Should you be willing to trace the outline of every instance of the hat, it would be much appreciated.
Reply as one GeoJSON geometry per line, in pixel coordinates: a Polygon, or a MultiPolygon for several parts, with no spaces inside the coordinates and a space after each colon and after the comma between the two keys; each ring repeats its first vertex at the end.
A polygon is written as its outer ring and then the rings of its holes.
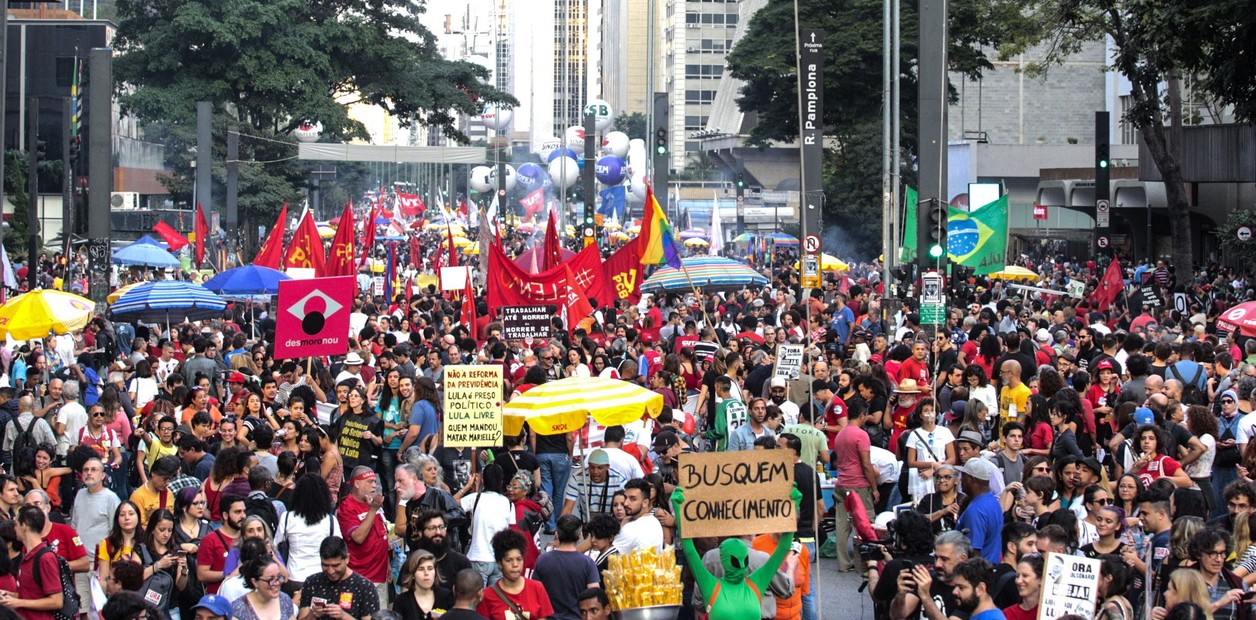
{"type": "Polygon", "coordinates": [[[1049,332],[1045,328],[1041,328],[1037,330],[1035,338],[1039,342],[1044,343],[1049,342],[1050,338],[1049,332]]]}
{"type": "Polygon", "coordinates": [[[589,465],[608,465],[610,464],[608,452],[600,448],[594,450],[590,453],[588,461],[589,465]]]}
{"type": "Polygon", "coordinates": [[[894,392],[908,394],[917,394],[921,391],[916,380],[910,378],[906,378],[901,381],[899,385],[895,387],[894,392]]]}
{"type": "Polygon", "coordinates": [[[1232,398],[1237,404],[1238,400],[1236,391],[1232,389],[1228,389],[1223,391],[1218,400],[1228,397],[1232,398]]]}
{"type": "Polygon", "coordinates": [[[180,433],[186,436],[192,435],[192,430],[189,425],[185,424],[181,424],[173,431],[176,433],[180,433]]]}
{"type": "Polygon", "coordinates": [[[520,470],[516,474],[512,479],[512,481],[519,483],[523,488],[526,494],[531,494],[533,481],[532,474],[531,472],[520,470]]]}
{"type": "Polygon", "coordinates": [[[752,304],[754,308],[762,308],[764,305],[764,300],[760,298],[758,298],[754,300],[752,304]]]}
{"type": "Polygon", "coordinates": [[[1114,370],[1113,362],[1109,359],[1105,358],[1100,360],[1096,365],[1096,372],[1104,370],[1114,370]]]}
{"type": "Polygon", "coordinates": [[[812,392],[814,393],[823,390],[837,391],[836,387],[831,382],[821,379],[814,379],[812,385],[812,392]]]}
{"type": "Polygon", "coordinates": [[[662,453],[679,443],[679,438],[675,433],[666,431],[658,434],[654,439],[653,444],[653,448],[656,453],[662,453]]]}
{"type": "Polygon", "coordinates": [[[1135,423],[1140,426],[1149,425],[1154,424],[1155,420],[1154,415],[1151,409],[1144,407],[1140,407],[1135,410],[1133,417],[1135,423]]]}
{"type": "Polygon", "coordinates": [[[246,383],[246,379],[244,375],[240,372],[236,371],[231,373],[228,378],[226,383],[230,384],[234,383],[238,384],[242,384],[246,383]]]}
{"type": "Polygon", "coordinates": [[[355,351],[349,353],[346,357],[344,361],[344,366],[359,365],[363,365],[364,361],[362,357],[355,351]]]}
{"type": "Polygon", "coordinates": [[[214,594],[208,594],[203,596],[192,609],[203,608],[209,611],[216,616],[221,616],[225,618],[230,618],[232,614],[232,609],[231,604],[226,597],[214,594]]]}
{"type": "Polygon", "coordinates": [[[770,381],[769,388],[787,387],[787,382],[785,377],[781,376],[774,376],[770,381]]]}
{"type": "Polygon", "coordinates": [[[124,381],[125,377],[123,373],[118,371],[110,371],[107,376],[107,382],[112,383],[124,381]]]}
{"type": "Polygon", "coordinates": [[[985,445],[984,437],[978,431],[970,429],[965,429],[960,431],[959,435],[955,439],[956,442],[967,442],[978,446],[979,448],[985,445]]]}
{"type": "Polygon", "coordinates": [[[956,468],[962,473],[977,479],[988,481],[999,474],[997,467],[989,461],[981,457],[972,457],[963,466],[956,468]]]}
{"type": "Polygon", "coordinates": [[[447,345],[451,345],[456,344],[456,338],[451,334],[446,334],[442,339],[443,343],[447,345]]]}
{"type": "Polygon", "coordinates": [[[1097,475],[1101,473],[1102,467],[1097,459],[1093,457],[1088,457],[1076,462],[1078,466],[1083,466],[1091,470],[1091,472],[1097,475]]]}
{"type": "Polygon", "coordinates": [[[959,400],[951,403],[951,407],[947,415],[947,420],[957,420],[963,418],[966,408],[967,400],[959,400]]]}

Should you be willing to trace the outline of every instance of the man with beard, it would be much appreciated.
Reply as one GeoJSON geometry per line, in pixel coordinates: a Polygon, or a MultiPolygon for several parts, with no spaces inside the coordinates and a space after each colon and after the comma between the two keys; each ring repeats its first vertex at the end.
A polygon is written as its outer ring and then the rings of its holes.
{"type": "Polygon", "coordinates": [[[770,401],[781,410],[783,422],[787,426],[798,423],[799,413],[800,410],[798,405],[788,399],[788,394],[787,379],[782,376],[776,376],[771,379],[767,391],[767,395],[770,401]]]}
{"type": "Polygon", "coordinates": [[[993,580],[993,574],[991,564],[983,558],[973,558],[962,563],[955,569],[951,583],[958,608],[969,615],[970,620],[1006,620],[1004,613],[994,604],[989,591],[993,580]]]}
{"type": "Polygon", "coordinates": [[[422,480],[416,468],[406,462],[396,468],[395,475],[394,492],[398,498],[395,516],[395,534],[406,539],[409,549],[417,548],[422,533],[417,524],[417,518],[428,510],[435,510],[445,515],[446,522],[452,520],[455,514],[462,514],[461,507],[449,493],[438,487],[427,486],[422,480]]]}
{"type": "MultiPolygon", "coordinates": [[[[971,550],[968,538],[960,531],[951,530],[940,534],[934,541],[934,571],[929,571],[924,565],[916,564],[909,570],[900,571],[897,580],[897,593],[891,602],[890,617],[901,620],[944,620],[949,617],[961,620],[968,620],[969,615],[959,609],[952,583],[957,567],[968,560],[971,550]]],[[[987,562],[986,571],[993,574],[987,562]]]]}
{"type": "Polygon", "coordinates": [[[453,588],[457,576],[463,569],[473,569],[472,564],[466,556],[459,552],[450,548],[450,540],[447,534],[447,524],[443,512],[428,509],[423,511],[415,518],[410,521],[414,528],[415,537],[408,537],[411,551],[418,549],[426,550],[435,556],[437,584],[446,588],[453,588]]]}
{"type": "Polygon", "coordinates": [[[609,455],[603,449],[597,449],[590,453],[588,460],[588,480],[586,484],[584,476],[572,475],[569,479],[564,495],[564,503],[560,515],[575,514],[587,523],[594,514],[612,514],[613,496],[624,487],[626,480],[621,474],[610,467],[609,455]]]}
{"type": "Polygon", "coordinates": [[[240,535],[240,528],[245,517],[245,497],[236,495],[224,495],[219,500],[221,528],[203,538],[197,558],[197,577],[204,586],[207,594],[217,594],[223,580],[225,562],[229,551],[235,544],[236,540],[240,535]]]}
{"type": "Polygon", "coordinates": [[[651,485],[643,479],[638,478],[628,481],[625,487],[624,511],[627,518],[612,545],[622,555],[627,555],[638,549],[646,548],[661,549],[664,543],[663,530],[660,522],[654,515],[650,507],[651,485]]]}

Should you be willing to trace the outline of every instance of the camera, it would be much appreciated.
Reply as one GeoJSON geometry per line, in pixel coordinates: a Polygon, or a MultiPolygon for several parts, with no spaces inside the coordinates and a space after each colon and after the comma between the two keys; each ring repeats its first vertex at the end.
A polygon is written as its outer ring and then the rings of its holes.
{"type": "Polygon", "coordinates": [[[860,543],[858,547],[858,551],[861,560],[865,566],[870,562],[883,560],[884,554],[884,547],[878,543],[860,543]]]}

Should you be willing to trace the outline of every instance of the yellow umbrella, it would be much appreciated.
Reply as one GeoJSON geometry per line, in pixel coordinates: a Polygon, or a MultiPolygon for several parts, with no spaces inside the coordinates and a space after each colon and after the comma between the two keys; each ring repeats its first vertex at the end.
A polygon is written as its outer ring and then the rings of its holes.
{"type": "Polygon", "coordinates": [[[708,242],[702,239],[698,238],[692,238],[685,241],[684,244],[688,247],[692,248],[699,247],[704,247],[709,246],[708,242]]]}
{"type": "Polygon", "coordinates": [[[622,226],[619,222],[615,221],[605,223],[603,227],[604,229],[612,231],[616,231],[621,230],[622,226]]]}
{"type": "Polygon", "coordinates": [[[472,244],[474,245],[463,246],[462,250],[464,254],[473,255],[480,255],[480,249],[478,245],[472,244]]]}
{"type": "Polygon", "coordinates": [[[419,274],[414,279],[414,284],[415,288],[426,288],[428,285],[439,286],[439,278],[434,274],[419,274]]]}
{"type": "Polygon", "coordinates": [[[640,419],[645,413],[655,418],[660,413],[663,402],[661,394],[622,380],[593,377],[572,377],[537,386],[514,398],[504,406],[504,431],[507,437],[518,435],[526,421],[534,432],[544,435],[560,434],[576,430],[584,426],[590,416],[604,426],[625,425],[640,419]]]}
{"type": "Polygon", "coordinates": [[[107,302],[111,305],[127,292],[143,283],[144,282],[136,282],[119,288],[111,293],[107,297],[107,302]]]}
{"type": "Polygon", "coordinates": [[[62,334],[78,331],[86,327],[93,315],[94,305],[92,301],[78,295],[52,290],[37,289],[13,298],[0,307],[0,339],[7,335],[16,340],[26,340],[46,337],[50,332],[62,334]]]}
{"type": "Polygon", "coordinates": [[[1023,267],[1015,266],[1009,266],[1002,270],[987,275],[989,279],[1006,280],[1026,280],[1037,281],[1041,277],[1036,273],[1023,267]]]}
{"type": "MultiPolygon", "coordinates": [[[[834,256],[827,254],[822,254],[821,269],[823,271],[849,271],[849,265],[834,256]]],[[[800,269],[800,264],[796,262],[794,269],[800,269]]]]}
{"type": "Polygon", "coordinates": [[[634,235],[639,234],[641,230],[640,226],[635,224],[628,228],[627,232],[634,235]]]}
{"type": "Polygon", "coordinates": [[[321,238],[326,239],[333,238],[336,233],[335,229],[328,226],[322,226],[317,228],[318,233],[321,238]]]}
{"type": "Polygon", "coordinates": [[[464,247],[468,246],[473,245],[474,242],[463,236],[454,236],[452,242],[454,246],[459,247],[464,247]]]}
{"type": "Polygon", "coordinates": [[[610,233],[610,239],[618,241],[626,241],[632,238],[627,234],[621,231],[615,231],[610,233]]]}
{"type": "Polygon", "coordinates": [[[384,261],[375,259],[370,262],[370,271],[373,273],[383,273],[385,270],[385,266],[384,261]]]}

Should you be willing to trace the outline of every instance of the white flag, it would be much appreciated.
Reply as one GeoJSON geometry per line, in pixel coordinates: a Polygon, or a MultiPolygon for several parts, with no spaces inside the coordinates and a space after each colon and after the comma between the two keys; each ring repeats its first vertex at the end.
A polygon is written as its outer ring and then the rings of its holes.
{"type": "Polygon", "coordinates": [[[15,272],[2,243],[0,243],[0,271],[2,271],[2,282],[4,287],[15,289],[19,286],[15,276],[15,272]]]}
{"type": "Polygon", "coordinates": [[[719,201],[717,195],[713,193],[713,200],[710,233],[710,237],[709,254],[713,256],[718,255],[722,250],[724,246],[723,232],[720,220],[719,207],[719,201]]]}

